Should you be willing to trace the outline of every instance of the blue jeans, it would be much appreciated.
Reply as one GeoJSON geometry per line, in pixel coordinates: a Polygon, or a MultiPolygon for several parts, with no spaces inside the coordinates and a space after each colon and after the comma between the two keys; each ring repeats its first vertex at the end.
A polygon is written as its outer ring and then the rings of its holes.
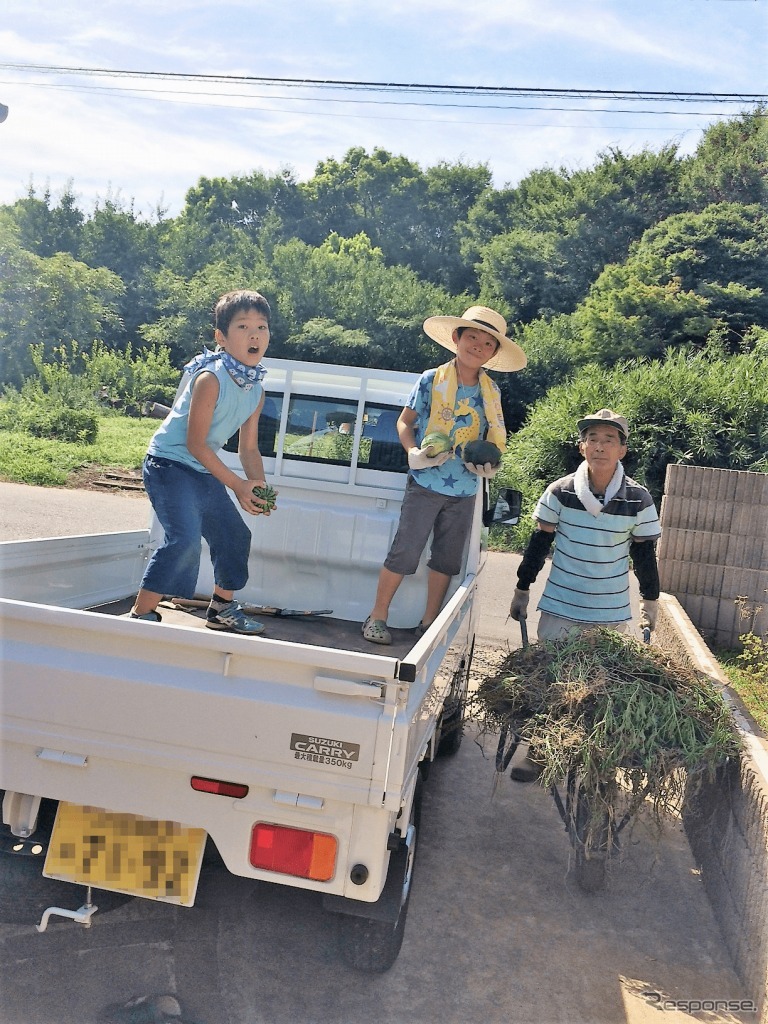
{"type": "Polygon", "coordinates": [[[222,483],[210,474],[199,472],[168,459],[149,455],[144,459],[143,480],[147,494],[165,534],[163,543],[152,555],[143,576],[141,587],[155,593],[190,598],[195,595],[201,554],[201,542],[204,537],[209,546],[214,572],[214,583],[222,590],[238,590],[244,587],[248,578],[248,560],[251,542],[251,533],[222,483]]]}

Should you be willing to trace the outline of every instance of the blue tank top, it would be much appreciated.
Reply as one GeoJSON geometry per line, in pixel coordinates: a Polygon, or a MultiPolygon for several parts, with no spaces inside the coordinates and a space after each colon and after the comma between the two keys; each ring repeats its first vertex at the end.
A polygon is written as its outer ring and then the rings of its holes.
{"type": "MultiPolygon", "coordinates": [[[[208,365],[198,372],[214,373],[219,383],[219,393],[206,442],[214,452],[218,452],[228,440],[256,410],[263,394],[263,386],[257,382],[248,392],[237,385],[223,365],[218,361],[208,365]]],[[[169,459],[187,466],[199,472],[209,472],[187,449],[187,430],[192,387],[196,374],[189,381],[168,415],[153,436],[148,447],[148,454],[169,459]]]]}

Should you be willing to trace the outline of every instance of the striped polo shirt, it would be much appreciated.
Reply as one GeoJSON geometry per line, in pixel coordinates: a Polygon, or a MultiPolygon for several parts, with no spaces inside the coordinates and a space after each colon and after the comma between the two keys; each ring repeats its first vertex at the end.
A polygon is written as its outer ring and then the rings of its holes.
{"type": "Polygon", "coordinates": [[[588,513],[575,493],[573,473],[552,483],[539,500],[533,513],[534,518],[555,527],[556,531],[550,572],[538,609],[559,617],[596,624],[621,622],[631,619],[629,588],[629,547],[632,540],[654,540],[660,536],[660,524],[653,500],[648,490],[625,475],[619,490],[598,516],[588,513]]]}

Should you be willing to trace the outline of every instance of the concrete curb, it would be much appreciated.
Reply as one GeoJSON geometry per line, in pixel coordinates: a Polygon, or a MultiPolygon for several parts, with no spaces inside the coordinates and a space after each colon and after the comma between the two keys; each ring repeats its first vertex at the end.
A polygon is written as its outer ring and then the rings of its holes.
{"type": "Polygon", "coordinates": [[[756,731],[737,698],[729,689],[726,677],[677,599],[667,594],[661,594],[659,620],[653,640],[714,681],[721,688],[743,738],[744,754],[739,763],[726,767],[715,780],[689,796],[689,806],[683,816],[685,829],[693,855],[701,871],[703,882],[736,970],[755,1004],[757,1022],[768,1023],[768,743],[756,731]]]}

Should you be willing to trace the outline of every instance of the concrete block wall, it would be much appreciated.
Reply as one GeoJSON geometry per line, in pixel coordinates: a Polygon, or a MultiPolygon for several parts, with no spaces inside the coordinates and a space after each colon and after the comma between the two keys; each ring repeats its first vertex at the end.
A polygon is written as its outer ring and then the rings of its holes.
{"type": "Polygon", "coordinates": [[[760,634],[768,633],[768,474],[678,465],[668,465],[661,511],[662,534],[657,550],[662,591],[676,596],[701,634],[715,646],[737,648],[739,634],[750,631],[760,634]],[[747,619],[742,617],[737,602],[742,597],[753,614],[747,619]]]}
{"type": "Polygon", "coordinates": [[[727,680],[680,602],[665,592],[660,598],[658,623],[652,640],[720,686],[732,707],[744,741],[743,757],[723,769],[714,780],[688,792],[683,822],[690,846],[735,968],[745,987],[745,996],[756,1004],[758,1011],[754,1019],[761,1024],[768,1024],[768,742],[756,733],[737,700],[727,688],[727,680]]]}

